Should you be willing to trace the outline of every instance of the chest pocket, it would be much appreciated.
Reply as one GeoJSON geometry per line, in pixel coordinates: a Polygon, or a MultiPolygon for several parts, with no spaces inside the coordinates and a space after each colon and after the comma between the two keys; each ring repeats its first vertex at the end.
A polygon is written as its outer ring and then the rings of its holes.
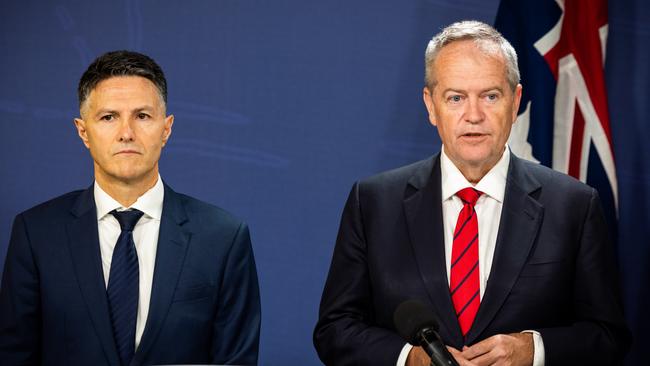
{"type": "Polygon", "coordinates": [[[566,265],[566,261],[562,260],[552,261],[546,261],[537,262],[531,261],[525,264],[520,274],[520,277],[543,277],[550,276],[554,274],[558,274],[562,272],[566,265]]]}
{"type": "Polygon", "coordinates": [[[206,298],[212,296],[216,294],[216,287],[208,285],[201,286],[182,287],[178,287],[174,294],[173,302],[188,301],[201,299],[206,298]]]}

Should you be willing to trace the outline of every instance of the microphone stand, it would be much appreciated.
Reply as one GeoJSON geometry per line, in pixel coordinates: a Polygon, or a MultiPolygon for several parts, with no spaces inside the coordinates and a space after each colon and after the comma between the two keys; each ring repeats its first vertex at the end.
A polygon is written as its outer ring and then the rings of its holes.
{"type": "Polygon", "coordinates": [[[421,345],[424,349],[426,353],[430,355],[431,359],[431,366],[459,366],[452,355],[451,355],[435,330],[431,328],[426,328],[420,332],[419,336],[421,345]]]}

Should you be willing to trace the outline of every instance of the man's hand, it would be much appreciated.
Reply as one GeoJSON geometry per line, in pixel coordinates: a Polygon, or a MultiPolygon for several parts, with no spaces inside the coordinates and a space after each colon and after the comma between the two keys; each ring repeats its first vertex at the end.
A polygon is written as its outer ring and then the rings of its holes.
{"type": "MultiPolygon", "coordinates": [[[[515,333],[511,334],[499,334],[486,339],[469,347],[464,347],[461,356],[478,366],[490,365],[503,366],[530,366],[533,362],[534,354],[533,335],[530,333],[515,333]]],[[[463,364],[459,361],[462,366],[463,364]]]]}
{"type": "Polygon", "coordinates": [[[448,351],[450,352],[456,361],[459,365],[460,366],[475,366],[477,365],[473,362],[464,357],[462,353],[458,350],[452,347],[448,346],[447,347],[448,351]]]}
{"type": "Polygon", "coordinates": [[[424,348],[414,346],[410,351],[407,358],[406,362],[406,366],[429,366],[431,361],[430,358],[423,349],[424,348]]]}
{"type": "MultiPolygon", "coordinates": [[[[408,358],[407,356],[406,366],[430,366],[431,362],[431,359],[421,347],[413,347],[409,353],[408,358]]],[[[452,347],[447,346],[447,348],[452,355],[460,366],[476,366],[476,365],[462,356],[461,352],[452,347]]]]}

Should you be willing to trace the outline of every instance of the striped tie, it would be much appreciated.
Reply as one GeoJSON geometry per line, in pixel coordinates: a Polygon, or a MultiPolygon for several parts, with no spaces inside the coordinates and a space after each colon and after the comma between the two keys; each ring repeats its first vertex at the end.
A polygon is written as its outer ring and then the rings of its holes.
{"type": "Polygon", "coordinates": [[[138,259],[132,232],[143,212],[136,210],[123,211],[119,212],[115,210],[110,212],[120,223],[121,231],[113,252],[107,291],[114,337],[122,366],[129,365],[134,354],[135,348],[135,332],[138,306],[139,284],[139,272],[138,259]]]}
{"type": "Polygon", "coordinates": [[[463,207],[460,212],[454,232],[450,280],[450,288],[452,300],[463,336],[467,334],[474,320],[480,304],[480,286],[478,252],[478,222],[474,206],[482,193],[472,188],[465,188],[455,194],[463,201],[463,207]]]}

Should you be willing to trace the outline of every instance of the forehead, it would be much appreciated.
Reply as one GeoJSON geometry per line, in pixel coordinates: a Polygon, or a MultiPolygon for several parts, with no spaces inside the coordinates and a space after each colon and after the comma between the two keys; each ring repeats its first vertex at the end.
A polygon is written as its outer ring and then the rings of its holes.
{"type": "Polygon", "coordinates": [[[111,103],[125,102],[158,104],[158,102],[162,102],[162,97],[154,83],[144,77],[136,76],[116,76],[102,80],[91,90],[85,103],[87,107],[91,107],[111,103]]]}
{"type": "Polygon", "coordinates": [[[488,83],[500,87],[507,84],[506,64],[505,59],[497,45],[489,42],[483,42],[480,44],[473,40],[463,40],[450,43],[442,48],[439,52],[433,66],[434,67],[437,84],[461,84],[466,85],[488,83]]]}
{"type": "Polygon", "coordinates": [[[144,77],[136,76],[116,76],[114,77],[110,77],[99,82],[97,84],[91,91],[89,97],[96,96],[99,94],[106,95],[114,95],[122,93],[134,93],[147,94],[151,93],[158,94],[158,91],[154,83],[144,77]]]}

